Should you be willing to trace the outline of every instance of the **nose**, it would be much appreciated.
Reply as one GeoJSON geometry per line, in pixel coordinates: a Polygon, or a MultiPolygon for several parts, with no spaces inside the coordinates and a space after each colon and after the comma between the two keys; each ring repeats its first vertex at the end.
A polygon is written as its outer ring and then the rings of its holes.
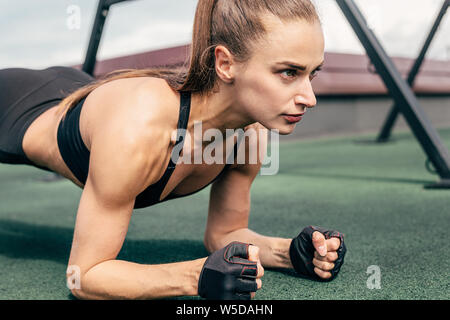
{"type": "Polygon", "coordinates": [[[308,79],[303,82],[301,87],[299,90],[300,93],[296,95],[295,100],[296,105],[301,105],[307,108],[312,108],[316,106],[317,102],[317,100],[312,87],[311,81],[308,79]]]}

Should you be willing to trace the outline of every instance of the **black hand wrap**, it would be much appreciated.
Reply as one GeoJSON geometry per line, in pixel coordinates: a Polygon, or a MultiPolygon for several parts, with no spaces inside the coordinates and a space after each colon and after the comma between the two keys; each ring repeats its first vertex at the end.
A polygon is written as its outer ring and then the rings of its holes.
{"type": "Polygon", "coordinates": [[[198,287],[199,295],[204,298],[212,300],[250,300],[250,292],[256,292],[257,288],[256,280],[257,270],[257,262],[247,260],[248,258],[248,250],[249,244],[237,242],[233,242],[225,247],[213,253],[207,258],[200,275],[198,287]]]}
{"type": "Polygon", "coordinates": [[[346,247],[344,243],[344,238],[342,234],[336,231],[318,227],[309,226],[303,229],[301,233],[297,237],[292,240],[290,248],[290,258],[296,272],[301,276],[320,281],[331,281],[336,277],[344,261],[344,257],[346,252],[346,247]],[[335,266],[330,272],[331,273],[331,277],[327,279],[320,278],[314,271],[314,266],[312,262],[314,255],[315,248],[314,248],[312,240],[312,235],[316,230],[325,236],[325,240],[334,237],[340,238],[340,246],[337,251],[338,256],[337,260],[333,262],[335,266]]]}

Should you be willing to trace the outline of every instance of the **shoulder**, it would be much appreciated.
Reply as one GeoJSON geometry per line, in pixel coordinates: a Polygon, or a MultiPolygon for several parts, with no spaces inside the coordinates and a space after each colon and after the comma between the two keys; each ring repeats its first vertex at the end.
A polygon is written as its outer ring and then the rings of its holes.
{"type": "Polygon", "coordinates": [[[164,80],[155,78],[146,78],[132,87],[121,104],[122,110],[131,116],[127,124],[132,124],[131,128],[141,128],[138,126],[143,126],[150,129],[156,127],[167,128],[176,127],[178,119],[179,99],[179,94],[171,89],[164,80]]]}
{"type": "Polygon", "coordinates": [[[105,138],[107,132],[115,138],[131,145],[145,145],[145,142],[156,138],[161,139],[171,133],[177,126],[178,118],[179,98],[178,93],[173,91],[164,80],[155,78],[143,78],[119,79],[103,85],[98,93],[94,92],[89,95],[86,101],[93,120],[93,127],[91,131],[92,138],[97,137],[105,138]]]}
{"type": "Polygon", "coordinates": [[[95,128],[95,132],[92,136],[90,172],[90,176],[98,185],[99,190],[106,199],[117,198],[135,197],[149,185],[155,183],[161,177],[165,170],[165,163],[169,161],[172,132],[176,129],[179,113],[173,114],[172,109],[178,109],[172,104],[176,103],[176,93],[170,93],[161,81],[150,79],[138,82],[128,88],[125,96],[120,97],[112,103],[114,107],[108,108],[110,114],[105,116],[105,120],[95,128]]]}
{"type": "Polygon", "coordinates": [[[169,123],[172,118],[176,119],[178,114],[172,114],[179,104],[179,94],[170,88],[165,80],[156,78],[144,77],[119,79],[108,82],[95,89],[87,98],[83,110],[88,109],[95,122],[95,127],[102,127],[102,124],[112,123],[133,129],[141,125],[146,125],[148,121],[152,122],[157,121],[161,123],[169,123]]]}

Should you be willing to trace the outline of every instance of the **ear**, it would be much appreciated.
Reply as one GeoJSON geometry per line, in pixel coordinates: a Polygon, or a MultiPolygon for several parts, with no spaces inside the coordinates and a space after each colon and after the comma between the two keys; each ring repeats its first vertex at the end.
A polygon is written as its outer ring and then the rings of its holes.
{"type": "Polygon", "coordinates": [[[229,50],[225,46],[220,45],[215,48],[215,64],[216,72],[219,78],[226,83],[231,84],[234,82],[234,66],[235,64],[233,56],[229,50]]]}

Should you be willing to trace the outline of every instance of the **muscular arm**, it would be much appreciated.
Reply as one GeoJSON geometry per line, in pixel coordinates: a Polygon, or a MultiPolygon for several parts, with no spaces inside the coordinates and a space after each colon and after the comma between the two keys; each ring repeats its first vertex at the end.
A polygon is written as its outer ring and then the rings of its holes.
{"type": "MultiPolygon", "coordinates": [[[[137,132],[122,124],[128,119],[114,122],[117,117],[104,121],[104,126],[98,130],[92,139],[89,175],[82,194],[77,214],[74,236],[69,262],[70,270],[80,270],[80,288],[74,287],[71,292],[77,297],[83,299],[148,299],[187,295],[197,295],[197,287],[200,271],[206,259],[159,265],[138,264],[133,262],[116,260],[126,236],[134,205],[135,197],[150,184],[158,180],[162,174],[169,159],[168,143],[171,131],[157,125],[151,126],[152,130],[147,136],[141,131],[137,132]],[[150,145],[155,152],[147,152],[150,145]]],[[[154,97],[149,97],[141,101],[155,101],[154,97]]],[[[156,124],[164,122],[159,119],[154,119],[156,124]]]]}
{"type": "MultiPolygon", "coordinates": [[[[293,268],[289,256],[289,249],[292,239],[286,239],[261,235],[249,229],[248,224],[251,203],[250,194],[251,185],[259,171],[262,163],[262,159],[258,159],[257,164],[251,164],[235,165],[219,180],[214,183],[211,189],[207,225],[204,240],[205,245],[208,251],[212,252],[220,248],[233,241],[239,241],[253,244],[259,247],[260,251],[260,259],[263,267],[276,268],[293,268]]],[[[258,138],[258,144],[265,150],[267,147],[267,140],[260,141],[258,138]]],[[[255,125],[251,127],[257,130],[262,129],[261,125],[255,125]]],[[[247,143],[246,148],[246,154],[249,154],[249,147],[247,143]]]]}
{"type": "Polygon", "coordinates": [[[77,266],[81,271],[81,290],[71,290],[75,296],[82,299],[150,299],[186,295],[197,295],[197,286],[199,274],[205,259],[170,264],[152,265],[139,264],[115,259],[121,248],[126,234],[132,209],[133,202],[125,203],[121,206],[117,203],[106,204],[99,201],[91,184],[87,185],[82,197],[78,213],[69,266],[77,266]]]}

